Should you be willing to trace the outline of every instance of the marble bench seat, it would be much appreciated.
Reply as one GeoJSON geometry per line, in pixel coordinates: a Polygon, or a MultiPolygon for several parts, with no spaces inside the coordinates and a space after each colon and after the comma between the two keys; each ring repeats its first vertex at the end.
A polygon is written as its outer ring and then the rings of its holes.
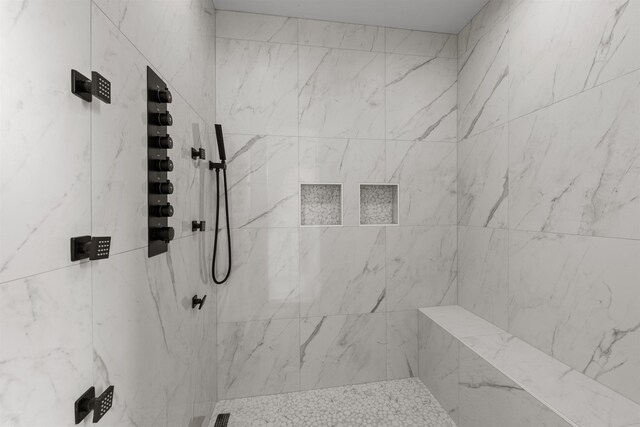
{"type": "Polygon", "coordinates": [[[562,426],[604,426],[617,427],[640,426],[640,406],[628,399],[459,306],[445,306],[419,309],[419,376],[459,427],[562,426]]]}

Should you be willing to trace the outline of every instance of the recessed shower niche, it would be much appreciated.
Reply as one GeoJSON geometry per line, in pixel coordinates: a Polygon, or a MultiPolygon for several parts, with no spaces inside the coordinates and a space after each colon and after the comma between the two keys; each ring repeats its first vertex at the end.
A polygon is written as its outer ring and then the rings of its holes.
{"type": "Polygon", "coordinates": [[[342,184],[325,184],[301,184],[300,189],[301,210],[301,226],[342,226],[343,203],[342,198],[342,184]]]}
{"type": "Polygon", "coordinates": [[[398,216],[398,184],[360,184],[360,207],[359,211],[360,225],[399,225],[398,216]]]}

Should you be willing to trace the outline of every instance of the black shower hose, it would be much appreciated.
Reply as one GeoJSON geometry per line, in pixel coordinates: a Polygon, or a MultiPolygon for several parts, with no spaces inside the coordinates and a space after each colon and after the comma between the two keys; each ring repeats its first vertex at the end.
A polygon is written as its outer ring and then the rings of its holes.
{"type": "Polygon", "coordinates": [[[230,275],[232,263],[230,226],[228,202],[227,180],[226,169],[223,168],[224,187],[225,191],[224,195],[225,203],[226,225],[227,231],[228,253],[228,269],[223,279],[219,280],[216,278],[215,269],[215,265],[217,254],[220,205],[220,184],[219,169],[216,169],[216,214],[214,234],[214,243],[212,263],[211,272],[213,281],[217,284],[222,284],[227,281],[230,275]]]}

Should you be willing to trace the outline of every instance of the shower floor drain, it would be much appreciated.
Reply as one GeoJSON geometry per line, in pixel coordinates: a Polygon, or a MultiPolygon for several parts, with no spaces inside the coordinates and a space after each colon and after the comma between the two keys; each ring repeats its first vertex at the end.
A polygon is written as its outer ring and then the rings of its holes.
{"type": "Polygon", "coordinates": [[[227,427],[228,422],[230,417],[230,413],[223,413],[218,415],[215,422],[214,427],[227,427]]]}

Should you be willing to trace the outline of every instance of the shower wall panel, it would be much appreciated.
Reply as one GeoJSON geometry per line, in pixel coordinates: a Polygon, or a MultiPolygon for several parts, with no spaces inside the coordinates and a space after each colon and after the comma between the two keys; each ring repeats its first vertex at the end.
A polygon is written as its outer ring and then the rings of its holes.
{"type": "Polygon", "coordinates": [[[457,36],[371,26],[222,11],[217,12],[216,56],[217,120],[226,130],[235,263],[230,282],[218,288],[218,388],[220,398],[267,394],[416,376],[418,348],[416,307],[456,303],[456,192],[457,36]],[[342,183],[343,216],[341,227],[300,227],[300,184],[342,183]],[[359,184],[391,183],[399,185],[399,226],[359,226],[359,184]]]}
{"type": "Polygon", "coordinates": [[[640,403],[640,323],[638,282],[640,278],[640,100],[640,0],[587,1],[492,0],[459,34],[458,196],[459,304],[578,370],[640,403]]]}

